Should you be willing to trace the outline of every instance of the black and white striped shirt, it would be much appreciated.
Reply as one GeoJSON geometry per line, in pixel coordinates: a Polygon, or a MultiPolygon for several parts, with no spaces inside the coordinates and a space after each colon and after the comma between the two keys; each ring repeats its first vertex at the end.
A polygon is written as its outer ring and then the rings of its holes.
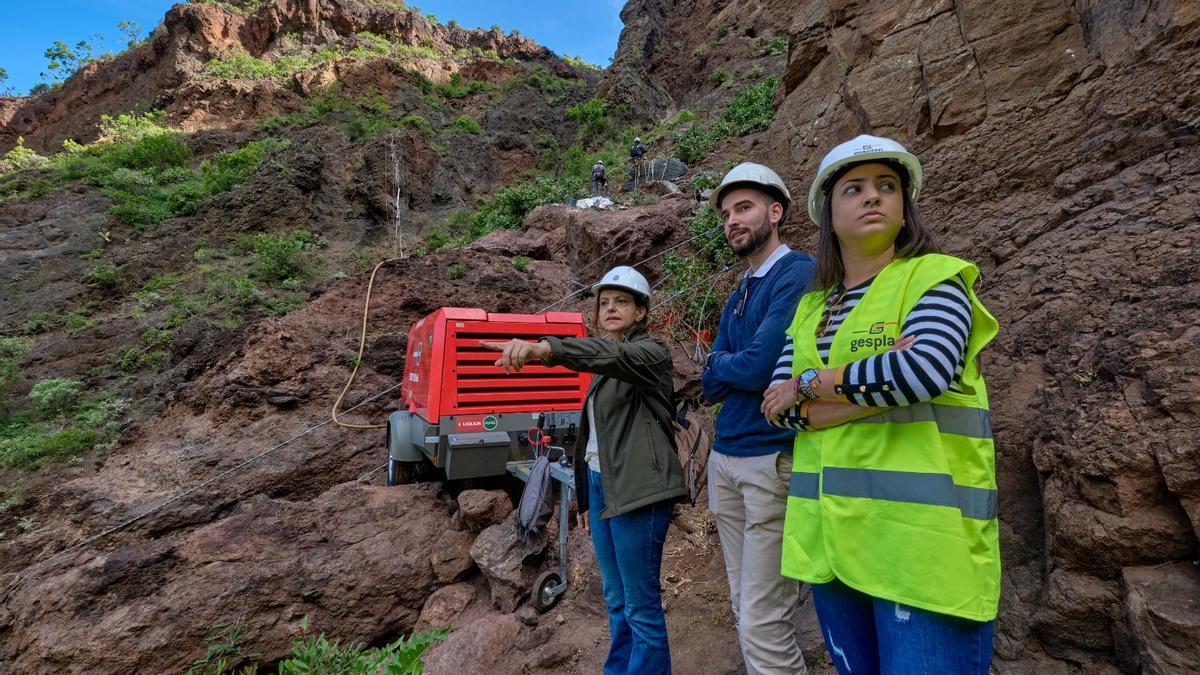
{"type": "MultiPolygon", "coordinates": [[[[947,391],[956,391],[965,365],[964,357],[972,323],[972,308],[962,280],[956,277],[934,287],[923,295],[905,319],[899,335],[916,337],[914,344],[905,350],[882,353],[849,363],[844,378],[849,402],[869,407],[894,407],[928,401],[947,391]],[[859,392],[863,384],[869,391],[859,392]]],[[[853,308],[867,292],[873,279],[843,292],[840,286],[834,288],[827,298],[826,311],[830,316],[828,329],[816,341],[821,361],[827,362],[831,346],[838,329],[853,308]]],[[[772,384],[792,378],[793,342],[789,334],[772,376],[772,384]]],[[[773,426],[803,430],[796,405],[771,422],[773,426]]]]}

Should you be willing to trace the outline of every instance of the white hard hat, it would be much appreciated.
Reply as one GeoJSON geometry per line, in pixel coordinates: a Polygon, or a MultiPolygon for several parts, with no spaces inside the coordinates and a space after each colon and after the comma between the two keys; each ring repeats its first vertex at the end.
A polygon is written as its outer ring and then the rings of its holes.
{"type": "Polygon", "coordinates": [[[640,142],[640,137],[635,137],[635,142],[640,142]]]}
{"type": "Polygon", "coordinates": [[[910,202],[915,202],[920,192],[923,176],[919,160],[895,140],[867,135],[859,135],[853,139],[839,144],[827,153],[820,163],[818,173],[810,188],[809,197],[809,214],[814,223],[818,223],[827,195],[826,181],[840,169],[848,165],[881,160],[895,160],[908,172],[908,189],[910,202]]]}
{"type": "Polygon", "coordinates": [[[602,160],[597,160],[597,163],[602,165],[604,164],[602,160]]]}
{"type": "Polygon", "coordinates": [[[597,283],[592,286],[592,291],[597,294],[601,291],[608,288],[617,288],[629,291],[642,297],[648,306],[650,297],[650,287],[645,277],[631,266],[618,266],[608,271],[597,283]]]}
{"type": "Polygon", "coordinates": [[[791,202],[792,198],[785,184],[778,174],[765,165],[749,162],[743,162],[732,168],[724,177],[719,185],[711,193],[709,202],[714,210],[720,210],[720,202],[726,192],[734,188],[747,187],[762,190],[775,195],[783,204],[785,212],[791,202]]]}

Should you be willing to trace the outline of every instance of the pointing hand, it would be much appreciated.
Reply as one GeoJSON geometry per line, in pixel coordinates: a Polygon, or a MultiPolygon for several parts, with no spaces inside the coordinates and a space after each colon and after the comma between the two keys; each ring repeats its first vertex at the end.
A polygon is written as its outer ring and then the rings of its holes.
{"type": "Polygon", "coordinates": [[[481,346],[486,349],[501,352],[501,356],[492,365],[503,367],[506,373],[519,372],[524,365],[533,360],[544,360],[551,355],[551,347],[546,341],[531,342],[519,339],[513,339],[505,342],[495,341],[481,341],[481,346]]]}

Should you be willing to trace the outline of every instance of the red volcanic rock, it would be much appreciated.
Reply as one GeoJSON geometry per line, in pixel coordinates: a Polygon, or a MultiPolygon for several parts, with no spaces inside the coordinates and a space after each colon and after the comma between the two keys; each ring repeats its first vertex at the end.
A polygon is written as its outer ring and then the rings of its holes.
{"type": "Polygon", "coordinates": [[[57,669],[97,672],[132,672],[148,670],[184,670],[204,653],[203,638],[213,626],[241,620],[247,643],[263,646],[265,660],[282,658],[303,617],[309,616],[310,630],[332,632],[355,641],[371,642],[385,635],[411,630],[437,581],[427,559],[449,516],[448,505],[431,485],[384,488],[347,483],[329,490],[309,503],[260,498],[242,504],[234,515],[190,532],[160,540],[123,542],[106,552],[82,552],[21,574],[5,598],[7,618],[0,627],[5,665],[23,672],[57,669]],[[125,649],[112,649],[108,637],[119,635],[125,649]]]}
{"type": "Polygon", "coordinates": [[[507,493],[501,490],[475,490],[464,490],[457,498],[461,517],[468,527],[477,532],[503,521],[514,509],[511,501],[507,493]]]}

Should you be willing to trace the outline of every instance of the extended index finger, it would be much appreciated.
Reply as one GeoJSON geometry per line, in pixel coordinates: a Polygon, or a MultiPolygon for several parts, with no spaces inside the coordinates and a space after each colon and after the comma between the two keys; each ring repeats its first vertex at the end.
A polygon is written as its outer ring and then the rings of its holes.
{"type": "Polygon", "coordinates": [[[509,341],[481,341],[480,346],[486,349],[496,351],[503,351],[508,342],[509,341]]]}

